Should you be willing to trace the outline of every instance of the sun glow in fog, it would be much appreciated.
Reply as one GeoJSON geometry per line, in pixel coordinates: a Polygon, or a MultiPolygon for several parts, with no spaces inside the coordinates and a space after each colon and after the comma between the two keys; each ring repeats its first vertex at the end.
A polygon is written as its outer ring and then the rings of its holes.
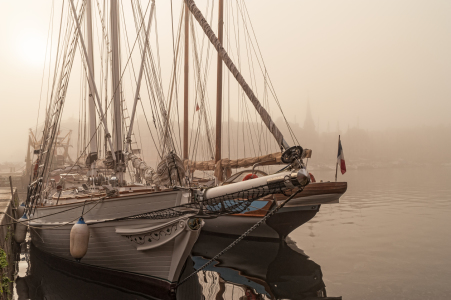
{"type": "Polygon", "coordinates": [[[16,45],[16,53],[15,53],[18,57],[19,61],[27,64],[31,64],[35,66],[43,66],[45,58],[46,46],[46,39],[39,34],[37,34],[32,31],[22,32],[22,33],[18,35],[16,45]]]}

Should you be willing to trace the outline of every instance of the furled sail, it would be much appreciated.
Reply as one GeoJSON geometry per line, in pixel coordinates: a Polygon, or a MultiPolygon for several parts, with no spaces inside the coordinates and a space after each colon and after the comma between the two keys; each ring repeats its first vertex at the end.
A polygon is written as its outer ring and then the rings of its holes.
{"type": "Polygon", "coordinates": [[[127,158],[132,164],[135,170],[135,176],[136,176],[135,180],[139,182],[143,179],[147,182],[146,183],[152,184],[153,182],[153,177],[155,173],[156,172],[141,159],[137,156],[131,153],[130,153],[127,158]]]}
{"type": "Polygon", "coordinates": [[[226,158],[222,159],[215,163],[214,160],[197,162],[198,161],[184,160],[185,168],[191,172],[198,170],[205,171],[210,170],[214,170],[214,174],[216,178],[220,181],[224,181],[223,175],[225,170],[227,178],[231,176],[232,172],[231,168],[243,168],[250,167],[259,162],[262,165],[267,165],[282,164],[281,157],[282,154],[280,152],[256,157],[251,157],[233,160],[226,158]]]}
{"type": "Polygon", "coordinates": [[[205,33],[218,52],[224,62],[237,80],[261,117],[263,121],[276,140],[279,146],[283,146],[285,149],[290,148],[284,139],[282,134],[273,121],[268,113],[257,98],[236,67],[230,58],[220,42],[196,5],[193,0],[184,0],[189,9],[199,23],[205,33]]]}
{"type": "MultiPolygon", "coordinates": [[[[220,181],[224,181],[224,171],[227,178],[232,175],[232,168],[245,168],[250,167],[257,163],[261,165],[271,165],[284,164],[281,159],[282,155],[283,154],[280,152],[269,154],[256,157],[249,157],[240,159],[232,160],[228,158],[220,159],[216,164],[214,160],[204,161],[200,161],[184,160],[185,171],[186,170],[192,173],[196,170],[203,171],[214,171],[214,175],[220,181]]],[[[304,149],[304,150],[300,159],[311,158],[312,153],[312,149],[304,149]]]]}
{"type": "Polygon", "coordinates": [[[130,153],[127,158],[131,163],[135,170],[136,180],[139,181],[143,178],[147,184],[154,184],[158,186],[170,186],[174,185],[183,184],[185,177],[185,172],[182,160],[173,152],[169,152],[158,165],[156,171],[151,167],[147,165],[144,161],[137,156],[130,153]]]}
{"type": "Polygon", "coordinates": [[[183,185],[185,178],[185,173],[184,166],[182,161],[175,152],[171,151],[166,155],[158,165],[155,173],[152,177],[153,183],[158,186],[162,186],[183,185]]]}

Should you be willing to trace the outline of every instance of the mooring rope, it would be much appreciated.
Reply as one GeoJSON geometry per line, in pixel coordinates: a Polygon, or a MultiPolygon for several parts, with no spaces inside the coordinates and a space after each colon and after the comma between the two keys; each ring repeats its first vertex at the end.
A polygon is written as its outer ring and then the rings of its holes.
{"type": "MultiPolygon", "coordinates": [[[[24,223],[35,220],[59,214],[72,210],[85,206],[85,203],[81,204],[83,205],[80,205],[67,209],[58,212],[52,213],[45,215],[24,220],[25,221],[20,221],[20,217],[19,219],[14,218],[11,216],[7,214],[2,212],[0,214],[4,214],[11,218],[13,221],[14,222],[3,224],[1,224],[0,227],[12,225],[18,223],[24,223]]],[[[93,201],[95,201],[94,207],[101,201],[105,199],[106,199],[106,197],[102,197],[93,201]]],[[[91,210],[92,208],[90,210],[85,213],[83,214],[85,214],[91,210]]]]}
{"type": "Polygon", "coordinates": [[[228,246],[211,259],[201,267],[192,273],[184,279],[177,284],[174,289],[176,289],[188,280],[199,272],[203,270],[213,262],[217,260],[221,256],[237,244],[259,226],[287,204],[291,199],[295,197],[295,196],[304,189],[299,189],[288,198],[279,206],[277,206],[273,209],[264,217],[245,232],[233,242],[228,246]]]}

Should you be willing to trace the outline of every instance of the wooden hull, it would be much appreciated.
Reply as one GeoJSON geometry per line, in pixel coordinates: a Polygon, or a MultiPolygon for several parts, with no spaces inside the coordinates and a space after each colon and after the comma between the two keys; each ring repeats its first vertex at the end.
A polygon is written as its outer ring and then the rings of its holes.
{"type": "MultiPolygon", "coordinates": [[[[304,188],[304,190],[288,203],[284,207],[291,207],[307,205],[311,205],[338,203],[341,196],[346,192],[347,188],[347,182],[319,182],[311,183],[304,188]]],[[[285,195],[279,194],[274,195],[274,197],[278,202],[286,200],[290,196],[290,192],[287,192],[285,195]]]]}
{"type": "MultiPolygon", "coordinates": [[[[128,274],[117,276],[146,278],[145,281],[161,283],[152,285],[158,288],[167,289],[178,280],[184,263],[199,235],[199,230],[191,230],[187,224],[188,217],[158,220],[152,219],[134,219],[95,223],[107,219],[121,218],[155,210],[179,205],[183,197],[183,191],[170,191],[158,193],[145,193],[137,195],[126,195],[111,199],[107,199],[100,202],[94,201],[87,203],[84,209],[86,213],[84,218],[90,229],[90,237],[87,255],[82,259],[82,264],[113,273],[128,274]]],[[[67,260],[74,260],[70,255],[70,231],[73,224],[64,224],[69,220],[76,220],[82,213],[83,207],[78,203],[38,208],[33,217],[42,217],[29,224],[34,227],[31,231],[32,242],[39,250],[67,260]]]]}

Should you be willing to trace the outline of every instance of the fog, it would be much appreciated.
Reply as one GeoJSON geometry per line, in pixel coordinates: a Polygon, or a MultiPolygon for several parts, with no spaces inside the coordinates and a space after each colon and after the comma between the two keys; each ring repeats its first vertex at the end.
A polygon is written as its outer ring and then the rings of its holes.
{"type": "MultiPolygon", "coordinates": [[[[451,20],[449,16],[451,1],[278,1],[251,1],[246,3],[263,57],[286,118],[301,146],[313,149],[312,168],[322,168],[332,165],[336,158],[338,134],[341,134],[346,161],[353,167],[376,167],[380,164],[403,165],[430,163],[450,163],[451,123],[448,115],[451,110],[451,20]]],[[[47,100],[49,65],[44,65],[51,7],[51,1],[29,1],[0,1],[0,36],[2,43],[0,50],[0,90],[1,132],[0,163],[12,162],[17,165],[24,164],[29,128],[36,129],[42,124],[43,108],[47,100]]],[[[164,86],[167,91],[173,51],[169,1],[156,0],[164,86]]],[[[77,137],[78,104],[67,104],[62,126],[72,129],[77,137]]],[[[276,104],[271,102],[267,107],[279,128],[289,137],[286,125],[276,104]]],[[[247,141],[253,133],[243,133],[243,146],[249,142],[248,152],[231,152],[230,157],[259,154],[259,150],[251,150],[255,142],[247,141]]],[[[73,85],[69,90],[67,99],[78,99],[80,70],[74,70],[73,85]]],[[[153,146],[148,137],[143,137],[143,150],[154,160],[153,146]]],[[[214,112],[215,84],[209,84],[210,111],[214,112]]],[[[174,23],[176,28],[180,9],[180,1],[173,1],[174,23]]],[[[244,122],[233,114],[240,108],[233,108],[227,118],[230,124],[244,122]]],[[[209,82],[215,83],[216,56],[213,55],[209,82]]],[[[224,128],[223,157],[228,153],[228,133],[224,128]]],[[[181,108],[183,87],[180,80],[178,104],[181,108]]],[[[139,122],[141,130],[147,126],[140,112],[139,122]]],[[[198,6],[203,9],[208,2],[197,0],[198,6]]],[[[139,62],[139,54],[134,53],[135,69],[139,62]]],[[[61,2],[56,0],[55,11],[61,10],[61,2]]],[[[250,122],[249,127],[261,128],[261,124],[250,122]]],[[[217,20],[213,20],[212,28],[217,31],[217,20]]],[[[278,151],[273,145],[264,151],[278,151]]],[[[132,89],[124,91],[132,96],[132,89]]],[[[80,68],[80,61],[74,65],[80,68]]],[[[53,31],[57,30],[56,20],[53,31]]]]}

